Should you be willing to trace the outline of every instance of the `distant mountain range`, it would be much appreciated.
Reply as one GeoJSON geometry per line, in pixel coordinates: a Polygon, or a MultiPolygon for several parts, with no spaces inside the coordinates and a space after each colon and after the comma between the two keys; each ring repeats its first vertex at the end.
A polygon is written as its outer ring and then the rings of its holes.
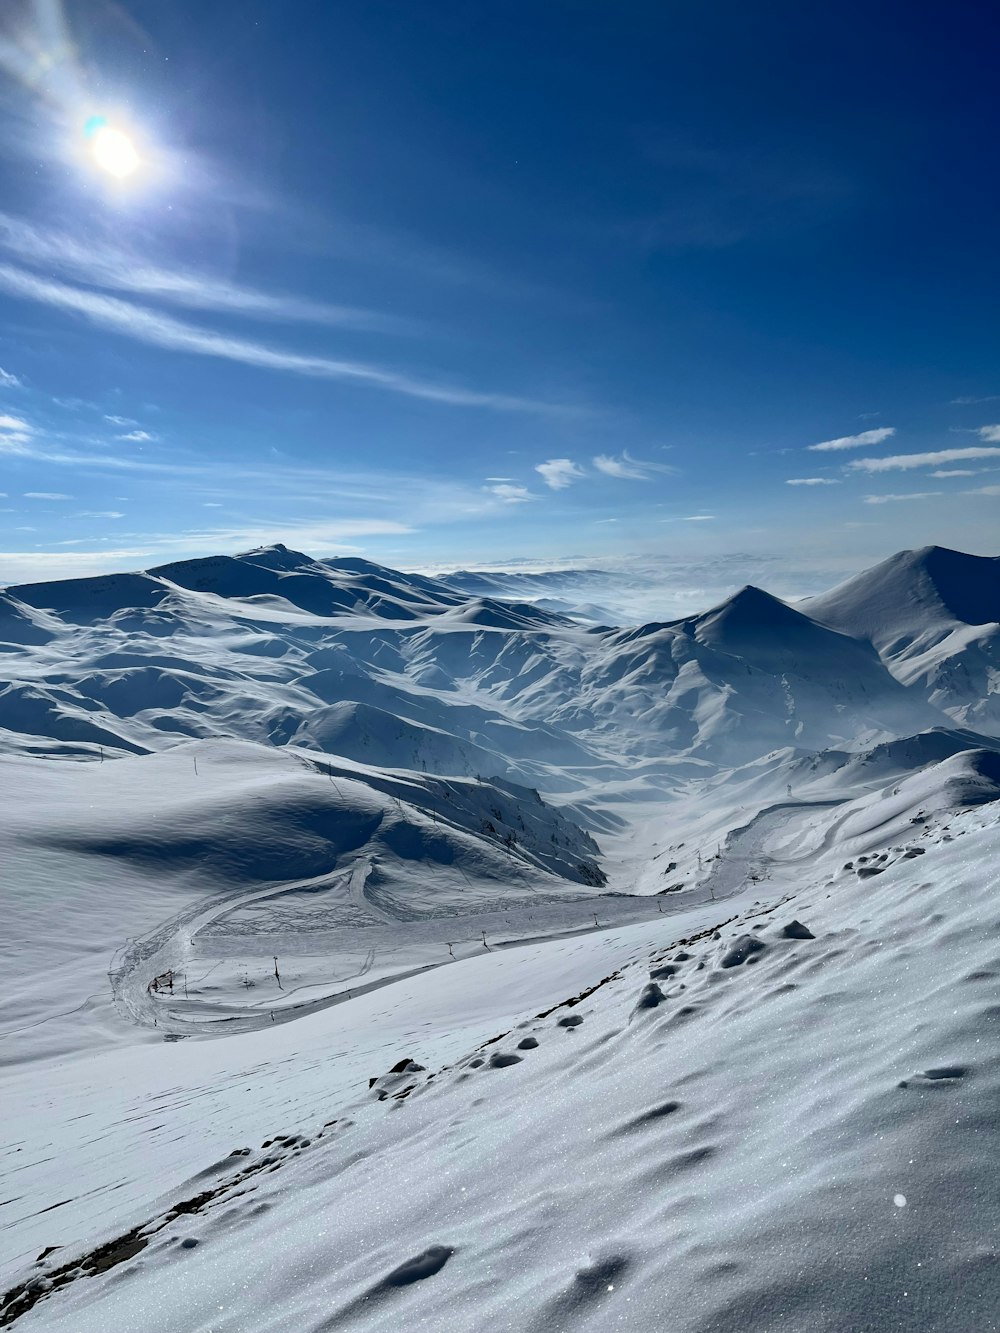
{"type": "MultiPolygon", "coordinates": [[[[6,751],[57,754],[154,751],[183,737],[232,737],[281,745],[291,743],[380,765],[435,773],[486,774],[553,788],[573,769],[619,769],[638,756],[667,771],[689,760],[731,766],[785,745],[807,751],[864,747],[931,728],[958,726],[1000,736],[1000,560],[932,548],[902,553],[798,608],[749,585],[703,615],[629,628],[590,626],[539,605],[490,595],[512,587],[503,575],[467,574],[438,579],[391,570],[361,559],[316,560],[278,545],[236,555],[172,563],[142,572],[10,587],[0,595],[0,743],[6,751]]],[[[595,571],[584,571],[580,580],[592,588],[595,571]]],[[[516,587],[543,576],[516,575],[516,587]]]]}

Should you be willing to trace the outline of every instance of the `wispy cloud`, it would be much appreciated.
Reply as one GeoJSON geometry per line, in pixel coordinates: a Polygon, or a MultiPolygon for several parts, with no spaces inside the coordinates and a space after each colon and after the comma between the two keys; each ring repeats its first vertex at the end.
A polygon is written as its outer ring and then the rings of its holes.
{"type": "Polygon", "coordinates": [[[965,477],[976,475],[977,469],[943,469],[933,471],[930,475],[936,478],[965,477]]]}
{"type": "Polygon", "coordinates": [[[864,497],[864,503],[870,505],[880,505],[890,503],[922,500],[941,495],[940,491],[911,493],[874,495],[864,497]]]}
{"type": "Polygon", "coordinates": [[[592,460],[594,467],[603,474],[617,479],[645,480],[655,473],[675,473],[677,469],[669,465],[650,462],[633,458],[626,449],[620,456],[606,455],[597,455],[592,460]]]}
{"type": "Polygon", "coordinates": [[[989,425],[979,428],[978,434],[985,440],[990,441],[1000,442],[1000,423],[993,425],[989,425]]]}
{"type": "Polygon", "coordinates": [[[120,441],[133,442],[151,442],[156,441],[159,436],[140,429],[131,431],[127,433],[117,435],[115,438],[120,441]]]}
{"type": "Polygon", "coordinates": [[[31,444],[32,430],[31,425],[19,417],[14,417],[0,413],[0,453],[25,453],[31,444]]]}
{"type": "Polygon", "coordinates": [[[951,400],[951,405],[958,405],[962,406],[979,405],[991,402],[1000,401],[1000,395],[989,395],[980,397],[972,396],[968,396],[958,397],[951,400]]]}
{"type": "Polygon", "coordinates": [[[79,518],[92,518],[111,519],[116,520],[125,517],[124,513],[120,511],[80,511],[72,516],[79,518]]]}
{"type": "Polygon", "coordinates": [[[0,388],[10,389],[23,387],[22,382],[17,376],[0,367],[0,388]]]}
{"type": "Polygon", "coordinates": [[[809,477],[807,478],[799,478],[787,479],[785,484],[791,486],[820,486],[841,484],[837,479],[816,477],[809,477]]]}
{"type": "Polygon", "coordinates": [[[848,450],[876,445],[895,435],[895,427],[880,427],[853,435],[835,438],[807,446],[809,451],[827,452],[848,450]]]}
{"type": "MultiPolygon", "coordinates": [[[[373,517],[310,523],[275,523],[253,520],[242,526],[195,529],[180,533],[123,534],[132,544],[108,550],[71,553],[73,565],[84,567],[80,572],[102,569],[143,568],[177,559],[194,558],[208,554],[228,554],[280,542],[292,548],[318,554],[357,551],[359,547],[346,545],[356,538],[407,535],[416,530],[407,524],[373,517]]],[[[37,552],[0,553],[4,569],[22,577],[58,577],[58,572],[48,572],[47,567],[65,568],[64,553],[37,552]]]]}
{"type": "Polygon", "coordinates": [[[567,488],[577,480],[586,475],[583,469],[573,460],[566,458],[557,458],[548,460],[536,466],[534,470],[541,475],[547,486],[554,490],[561,490],[567,488]]]}
{"type": "Polygon", "coordinates": [[[509,395],[442,385],[372,364],[301,354],[193,325],[145,307],[46,278],[9,265],[0,265],[0,288],[17,297],[35,301],[80,315],[95,325],[156,347],[236,362],[244,365],[357,384],[445,405],[484,408],[498,411],[565,414],[576,409],[509,395]]]}
{"type": "Polygon", "coordinates": [[[996,496],[1000,495],[1000,485],[992,484],[963,492],[963,494],[972,495],[979,495],[996,496]]]}
{"type": "Polygon", "coordinates": [[[43,266],[46,273],[55,271],[94,286],[135,294],[187,308],[275,321],[296,322],[387,332],[415,332],[416,322],[370,310],[344,305],[333,305],[291,295],[269,293],[236,284],[196,270],[177,270],[151,264],[123,249],[102,242],[83,242],[61,231],[39,228],[8,214],[0,213],[0,247],[30,266],[43,266]]]}
{"type": "Polygon", "coordinates": [[[52,492],[25,492],[22,497],[29,499],[48,501],[64,501],[73,499],[74,497],[68,494],[52,492]]]}
{"type": "Polygon", "coordinates": [[[955,462],[977,459],[1000,457],[1000,449],[984,446],[975,446],[963,448],[933,451],[922,453],[853,460],[847,465],[850,469],[871,473],[899,470],[907,470],[924,467],[939,467],[955,462]]]}
{"type": "Polygon", "coordinates": [[[139,423],[134,419],[118,415],[104,415],[104,420],[113,425],[124,428],[137,427],[139,423]]]}
{"type": "Polygon", "coordinates": [[[505,504],[517,504],[526,502],[536,498],[526,487],[504,481],[495,483],[483,488],[505,504]]]}

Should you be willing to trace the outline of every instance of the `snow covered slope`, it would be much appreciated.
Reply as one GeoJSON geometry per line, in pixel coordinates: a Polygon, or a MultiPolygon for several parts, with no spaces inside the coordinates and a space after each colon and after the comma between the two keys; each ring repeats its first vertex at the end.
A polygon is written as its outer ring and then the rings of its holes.
{"type": "MultiPolygon", "coordinates": [[[[982,808],[951,815],[947,832],[919,840],[920,857],[901,858],[873,879],[812,864],[793,899],[728,913],[708,903],[684,917],[589,936],[569,953],[565,944],[484,957],[404,983],[395,1009],[379,993],[359,998],[347,1030],[342,1007],[301,1020],[290,1048],[281,1028],[130,1060],[127,1072],[108,1058],[77,1075],[93,1173],[115,1152],[113,1178],[149,1177],[148,1202],[114,1210],[102,1190],[88,1206],[94,1221],[82,1234],[56,1212],[34,1224],[35,1243],[61,1244],[10,1286],[6,1307],[21,1328],[70,1333],[143,1330],[396,1330],[642,1330],[660,1327],[665,1309],[680,1332],[899,1330],[990,1329],[1000,1297],[997,1245],[1000,1049],[996,1028],[998,826],[982,808]],[[118,1089],[125,1128],[110,1125],[107,1088],[118,1089]],[[177,1128],[199,1124],[178,1151],[177,1128]]],[[[51,1110],[22,1131],[37,1154],[51,1110]]],[[[45,1084],[51,1100],[67,1083],[57,1066],[45,1084]]]]}
{"type": "Polygon", "coordinates": [[[491,574],[437,581],[356,560],[318,560],[278,546],[138,573],[12,588],[0,594],[0,1092],[6,1132],[0,1164],[0,1327],[68,1333],[334,1333],[624,1330],[954,1333],[995,1327],[1000,1291],[998,1184],[1000,759],[994,669],[997,562],[943,552],[904,553],[831,594],[796,608],[750,586],[701,615],[627,628],[593,625],[569,600],[561,608],[491,574]]]}

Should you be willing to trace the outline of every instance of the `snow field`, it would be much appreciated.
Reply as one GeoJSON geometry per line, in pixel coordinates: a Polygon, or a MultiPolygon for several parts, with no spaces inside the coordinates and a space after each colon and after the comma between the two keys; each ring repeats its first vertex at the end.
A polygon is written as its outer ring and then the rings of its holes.
{"type": "Polygon", "coordinates": [[[675,1330],[679,1333],[978,1333],[998,1328],[1000,1006],[998,562],[933,548],[906,553],[797,608],[748,586],[705,614],[625,629],[593,624],[594,607],[614,590],[600,570],[426,579],[355,560],[316,561],[280,546],[142,572],[0,592],[0,884],[2,891],[0,1054],[0,1326],[68,1333],[264,1333],[675,1330]]]}

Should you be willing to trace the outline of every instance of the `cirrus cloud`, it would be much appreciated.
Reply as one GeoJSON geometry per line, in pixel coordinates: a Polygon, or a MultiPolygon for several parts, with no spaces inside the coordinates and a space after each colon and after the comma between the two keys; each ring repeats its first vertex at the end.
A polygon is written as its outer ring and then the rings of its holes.
{"type": "Polygon", "coordinates": [[[807,450],[824,452],[850,450],[879,444],[896,434],[895,427],[880,427],[853,435],[835,438],[807,446],[807,450]]]}
{"type": "Polygon", "coordinates": [[[620,456],[598,454],[592,460],[594,467],[603,474],[617,479],[644,480],[654,473],[675,473],[677,469],[669,465],[649,462],[632,457],[626,449],[620,456]]]}
{"type": "Polygon", "coordinates": [[[94,325],[155,347],[233,362],[256,368],[284,371],[308,377],[341,381],[444,405],[482,408],[505,412],[575,415],[575,409],[515,396],[442,384],[375,364],[305,354],[193,324],[131,302],[47,278],[10,265],[0,264],[0,288],[16,298],[31,300],[76,314],[94,325]]]}
{"type": "Polygon", "coordinates": [[[846,466],[852,470],[873,473],[897,470],[908,470],[924,467],[942,467],[954,462],[962,462],[969,460],[1000,457],[1000,448],[984,446],[969,447],[931,451],[922,453],[851,460],[846,466]]]}

